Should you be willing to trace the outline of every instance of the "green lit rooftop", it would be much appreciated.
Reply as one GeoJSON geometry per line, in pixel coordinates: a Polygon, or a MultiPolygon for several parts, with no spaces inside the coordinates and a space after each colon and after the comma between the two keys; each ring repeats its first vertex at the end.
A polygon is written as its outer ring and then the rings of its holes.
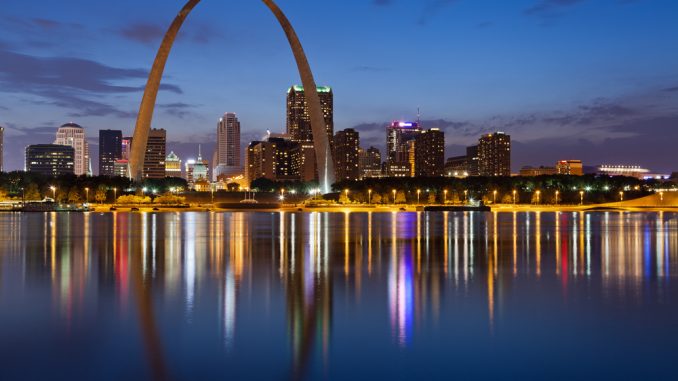
{"type": "MultiPolygon", "coordinates": [[[[331,87],[327,86],[318,86],[316,90],[320,93],[328,93],[332,92],[332,91],[331,87]]],[[[293,85],[288,91],[288,93],[292,91],[293,90],[296,92],[302,92],[304,91],[304,87],[300,85],[293,85]]]]}

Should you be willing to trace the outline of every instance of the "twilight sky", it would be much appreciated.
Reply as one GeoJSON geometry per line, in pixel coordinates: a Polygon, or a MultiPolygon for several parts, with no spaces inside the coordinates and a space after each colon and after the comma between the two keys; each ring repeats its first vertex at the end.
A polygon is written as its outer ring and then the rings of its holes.
{"type": "MultiPolygon", "coordinates": [[[[302,40],[318,83],[335,88],[335,130],[357,127],[363,146],[384,146],[386,123],[397,118],[414,119],[420,106],[424,126],[445,129],[449,156],[459,154],[483,132],[502,130],[513,136],[513,170],[526,165],[553,165],[557,159],[577,158],[586,164],[639,164],[661,173],[678,170],[678,0],[278,0],[302,40]]],[[[80,0],[2,0],[0,23],[0,125],[5,127],[5,170],[22,169],[25,145],[52,142],[58,126],[71,120],[85,127],[92,144],[94,166],[97,158],[98,129],[112,128],[131,135],[146,76],[165,30],[185,1],[181,0],[130,0],[102,1],[80,0]]],[[[211,156],[218,117],[227,111],[237,112],[243,127],[242,144],[262,136],[266,130],[284,131],[286,88],[301,81],[281,28],[263,4],[256,0],[223,1],[203,0],[189,17],[170,57],[153,127],[168,129],[169,147],[185,159],[196,153],[199,142],[211,156]]]]}

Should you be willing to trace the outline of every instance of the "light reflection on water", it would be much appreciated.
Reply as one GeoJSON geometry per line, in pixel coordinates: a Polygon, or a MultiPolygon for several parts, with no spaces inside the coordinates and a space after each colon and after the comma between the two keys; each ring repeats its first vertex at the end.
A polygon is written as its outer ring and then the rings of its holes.
{"type": "MultiPolygon", "coordinates": [[[[609,351],[618,356],[581,364],[591,374],[647,375],[665,375],[672,367],[658,360],[678,354],[672,343],[678,336],[675,325],[678,309],[673,283],[678,261],[677,215],[672,213],[316,213],[2,214],[0,218],[0,360],[1,379],[39,379],[48,376],[102,379],[136,378],[177,379],[225,376],[256,378],[361,378],[373,374],[413,377],[444,378],[451,373],[490,378],[512,370],[531,377],[549,374],[547,364],[559,355],[575,362],[594,352],[609,351]],[[543,368],[526,370],[515,363],[518,354],[546,361],[543,368]],[[486,366],[481,369],[461,371],[448,355],[486,366]],[[655,338],[653,351],[647,352],[648,338],[655,338]],[[634,325],[651,320],[652,328],[634,325]],[[44,366],[30,367],[36,360],[44,366]]],[[[578,374],[566,367],[560,374],[578,374]]]]}

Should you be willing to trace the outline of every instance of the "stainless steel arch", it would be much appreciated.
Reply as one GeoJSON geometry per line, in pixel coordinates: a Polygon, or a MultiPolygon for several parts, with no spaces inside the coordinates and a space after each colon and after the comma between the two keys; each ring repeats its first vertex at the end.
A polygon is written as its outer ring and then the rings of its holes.
{"type": "MultiPolygon", "coordinates": [[[[261,0],[271,10],[283,29],[286,35],[294,55],[305,92],[307,102],[309,109],[321,189],[326,193],[331,192],[331,186],[335,179],[334,161],[331,149],[315,81],[306,56],[298,37],[290,22],[273,0],[261,0]]],[[[173,21],[165,35],[157,54],[147,82],[136,123],[133,139],[129,165],[130,177],[139,180],[141,176],[144,158],[158,92],[166,63],[177,35],[186,18],[201,0],[189,0],[173,21]]]]}

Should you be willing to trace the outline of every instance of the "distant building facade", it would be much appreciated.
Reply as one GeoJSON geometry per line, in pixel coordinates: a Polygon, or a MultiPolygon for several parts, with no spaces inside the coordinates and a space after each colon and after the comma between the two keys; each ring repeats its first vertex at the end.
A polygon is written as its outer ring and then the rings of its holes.
{"type": "Polygon", "coordinates": [[[557,168],[553,167],[540,166],[540,167],[525,166],[520,170],[519,175],[525,177],[531,177],[547,175],[553,175],[557,174],[557,168]]]}
{"type": "Polygon", "coordinates": [[[74,123],[68,123],[61,126],[57,131],[56,138],[53,144],[73,147],[75,151],[74,173],[79,176],[84,175],[91,175],[91,166],[89,152],[89,144],[88,144],[84,128],[74,123]]]}
{"type": "Polygon", "coordinates": [[[482,136],[479,141],[478,149],[479,165],[479,174],[482,176],[511,176],[511,141],[510,136],[502,132],[497,132],[482,136]]]}
{"type": "Polygon", "coordinates": [[[122,159],[122,131],[116,130],[99,130],[99,174],[102,176],[115,176],[115,161],[122,159]]]}
{"type": "Polygon", "coordinates": [[[413,176],[416,169],[414,168],[415,160],[415,150],[414,146],[416,137],[423,131],[419,127],[418,123],[403,121],[394,121],[388,126],[387,131],[386,149],[387,175],[391,177],[396,177],[413,176]],[[403,169],[407,167],[406,171],[403,169]]]}
{"type": "Polygon", "coordinates": [[[622,176],[633,177],[641,179],[645,178],[650,172],[649,170],[636,165],[603,165],[598,167],[598,174],[608,176],[622,176]]]}
{"type": "Polygon", "coordinates": [[[467,147],[466,152],[467,152],[466,159],[467,157],[466,168],[469,176],[480,176],[480,167],[479,146],[477,145],[467,147]]]}
{"type": "Polygon", "coordinates": [[[448,158],[445,164],[444,172],[446,177],[465,177],[469,176],[468,165],[468,156],[457,156],[448,158]]]}
{"type": "Polygon", "coordinates": [[[367,178],[377,178],[382,177],[382,161],[381,154],[380,150],[372,146],[365,150],[361,148],[359,151],[359,165],[360,175],[362,179],[367,178]]]}
{"type": "Polygon", "coordinates": [[[359,133],[355,130],[351,128],[337,132],[334,139],[335,155],[335,169],[337,173],[337,181],[348,180],[356,181],[361,178],[359,160],[359,154],[360,144],[359,133]]]}
{"type": "Polygon", "coordinates": [[[274,181],[292,181],[301,180],[302,150],[301,144],[284,137],[272,137],[270,136],[262,141],[253,141],[248,147],[246,159],[247,164],[246,177],[246,183],[251,184],[254,180],[265,178],[274,181]]]}
{"type": "Polygon", "coordinates": [[[416,177],[439,177],[444,175],[445,157],[444,159],[445,149],[445,143],[444,132],[436,128],[423,131],[416,136],[414,146],[415,160],[414,168],[416,177]]]}
{"type": "Polygon", "coordinates": [[[189,184],[189,188],[194,188],[198,182],[209,182],[209,161],[202,158],[201,146],[199,146],[199,150],[197,160],[191,159],[187,160],[185,166],[186,179],[189,184]]]}
{"type": "Polygon", "coordinates": [[[236,114],[228,112],[224,114],[220,119],[217,128],[217,140],[216,161],[213,165],[213,180],[216,181],[219,176],[225,176],[229,177],[242,173],[241,160],[241,126],[236,114]]]}
{"type": "Polygon", "coordinates": [[[76,151],[73,147],[68,145],[48,144],[39,144],[37,145],[30,145],[26,148],[25,159],[25,168],[27,172],[41,174],[47,176],[58,176],[75,173],[75,163],[76,151]]]}
{"type": "Polygon", "coordinates": [[[182,178],[182,162],[180,158],[172,151],[165,159],[165,177],[171,177],[182,178]]]}
{"type": "MultiPolygon", "coordinates": [[[[301,145],[302,159],[301,175],[302,181],[310,181],[318,179],[317,169],[310,118],[310,114],[303,86],[294,85],[288,90],[287,97],[286,111],[287,116],[286,120],[287,134],[291,136],[292,141],[299,143],[301,145]]],[[[333,108],[333,91],[330,87],[324,86],[320,86],[317,90],[326,127],[327,134],[330,145],[330,149],[333,150],[334,127],[333,108]]]]}
{"type": "Polygon", "coordinates": [[[557,173],[563,175],[583,176],[584,174],[583,164],[581,160],[560,160],[556,164],[557,173]]]}
{"type": "Polygon", "coordinates": [[[143,178],[154,179],[160,179],[165,178],[166,141],[166,130],[162,129],[152,129],[149,134],[145,155],[143,170],[143,178]]]}

